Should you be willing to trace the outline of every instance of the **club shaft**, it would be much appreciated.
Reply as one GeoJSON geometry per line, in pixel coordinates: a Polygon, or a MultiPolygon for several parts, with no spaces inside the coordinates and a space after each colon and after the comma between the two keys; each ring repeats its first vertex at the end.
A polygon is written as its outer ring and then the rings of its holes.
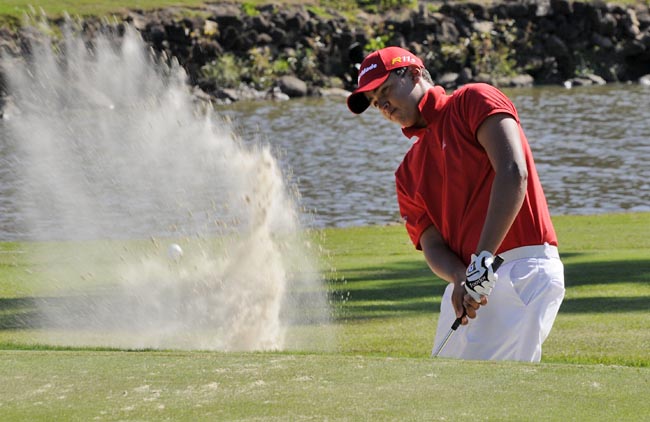
{"type": "MultiPolygon", "coordinates": [[[[437,357],[444,348],[450,339],[453,334],[462,323],[462,318],[466,316],[466,311],[467,310],[463,309],[463,313],[460,317],[455,320],[450,329],[438,347],[432,350],[431,357],[437,357]]],[[[503,260],[500,256],[496,256],[494,261],[492,265],[492,270],[496,272],[503,262],[503,260]]],[[[434,342],[435,345],[435,339],[434,342]]]]}
{"type": "Polygon", "coordinates": [[[435,348],[432,352],[431,357],[437,357],[444,347],[449,340],[454,330],[450,329],[446,335],[444,339],[437,348],[435,348]]]}
{"type": "Polygon", "coordinates": [[[464,311],[462,316],[461,317],[456,319],[449,330],[445,337],[438,347],[432,351],[432,357],[437,357],[442,350],[444,348],[451,337],[454,331],[460,326],[462,322],[462,317],[466,316],[466,312],[464,311]]]}

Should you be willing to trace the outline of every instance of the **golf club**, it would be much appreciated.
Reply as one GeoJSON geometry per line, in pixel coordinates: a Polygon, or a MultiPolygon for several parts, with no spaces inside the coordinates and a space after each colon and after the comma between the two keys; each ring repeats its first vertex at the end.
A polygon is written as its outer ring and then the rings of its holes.
{"type": "MultiPolygon", "coordinates": [[[[436,350],[435,347],[432,351],[431,357],[437,357],[443,349],[448,342],[452,335],[462,323],[462,318],[466,315],[466,311],[463,309],[463,314],[455,320],[450,329],[443,340],[440,344],[436,350]]],[[[503,262],[504,260],[499,256],[495,256],[492,265],[491,265],[493,272],[496,272],[503,262]]],[[[435,346],[435,339],[434,341],[434,348],[435,346]]]]}

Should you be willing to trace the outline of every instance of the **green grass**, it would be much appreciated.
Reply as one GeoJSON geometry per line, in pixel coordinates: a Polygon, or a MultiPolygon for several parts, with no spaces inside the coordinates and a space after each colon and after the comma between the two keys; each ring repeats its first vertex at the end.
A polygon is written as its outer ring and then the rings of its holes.
{"type": "Polygon", "coordinates": [[[194,7],[204,5],[205,1],[195,0],[138,0],[134,1],[112,0],[75,0],[63,1],[57,0],[36,2],[27,0],[4,0],[0,5],[0,15],[12,16],[20,18],[24,12],[29,11],[33,8],[38,11],[42,10],[50,17],[61,17],[65,11],[71,15],[86,16],[103,16],[126,11],[127,9],[140,10],[149,10],[173,6],[194,7]]]}
{"type": "MultiPolygon", "coordinates": [[[[625,214],[574,217],[562,216],[554,219],[560,242],[560,250],[565,266],[567,294],[554,329],[544,347],[543,362],[561,362],[650,366],[650,247],[650,214],[625,214]]],[[[390,353],[402,356],[423,357],[434,333],[434,320],[445,284],[431,275],[419,252],[414,251],[402,226],[327,230],[326,239],[332,246],[337,271],[345,281],[337,283],[337,289],[349,291],[349,302],[340,309],[340,317],[348,322],[342,326],[343,349],[380,354],[390,353]],[[374,330],[383,331],[381,337],[371,334],[374,330]]]]}
{"type": "MultiPolygon", "coordinates": [[[[41,10],[50,18],[58,18],[67,13],[73,16],[104,16],[119,15],[129,10],[141,10],[145,11],[173,7],[184,9],[191,14],[191,9],[198,8],[210,3],[209,1],[193,0],[138,0],[134,1],[114,0],[69,0],[65,1],[57,0],[35,2],[31,0],[3,0],[0,4],[0,17],[15,19],[21,19],[24,13],[35,9],[39,14],[41,10]]],[[[356,7],[356,3],[351,0],[312,1],[284,0],[280,2],[273,2],[261,0],[234,0],[229,3],[238,3],[249,9],[258,5],[277,4],[293,5],[303,4],[316,11],[320,10],[324,13],[321,7],[333,7],[339,10],[349,10],[356,7]]]]}
{"type": "Polygon", "coordinates": [[[647,369],[604,366],[463,363],[441,360],[356,356],[319,355],[128,352],[44,352],[5,351],[0,362],[0,398],[3,420],[61,421],[116,420],[203,420],[218,421],[233,420],[260,421],[317,420],[356,421],[488,420],[505,421],[581,420],[612,421],[638,420],[649,408],[646,400],[639,400],[639,395],[648,388],[647,369]]]}
{"type": "MultiPolygon", "coordinates": [[[[588,216],[563,216],[554,218],[566,272],[567,295],[551,335],[545,344],[542,364],[455,361],[429,358],[440,300],[445,284],[431,275],[418,251],[414,251],[402,226],[330,229],[314,233],[314,240],[324,248],[322,267],[335,301],[335,318],[330,327],[296,327],[291,335],[312,338],[310,347],[271,353],[229,353],[190,351],[127,351],[92,348],[54,347],[44,344],[38,328],[20,321],[32,306],[30,300],[52,287],[39,280],[39,270],[67,256],[66,244],[0,243],[0,411],[3,420],[342,420],[459,420],[464,419],[525,421],[554,420],[635,421],[650,412],[650,404],[638,396],[650,388],[650,213],[588,216]],[[30,255],[43,248],[54,253],[33,265],[30,255]],[[334,330],[334,344],[323,344],[331,339],[323,330],[334,330]],[[467,400],[487,393],[488,397],[479,401],[467,400]]],[[[90,244],[86,258],[102,254],[90,244]]]]}
{"type": "MultiPolygon", "coordinates": [[[[0,4],[0,16],[20,19],[26,11],[30,11],[32,7],[38,11],[43,10],[47,16],[54,18],[60,17],[66,12],[73,16],[108,16],[122,13],[127,10],[151,10],[169,7],[192,8],[200,7],[211,2],[198,0],[138,0],[134,1],[116,0],[48,0],[36,2],[29,0],[3,0],[0,4]]],[[[273,2],[266,0],[232,0],[231,3],[239,3],[247,7],[270,4],[283,5],[303,4],[315,11],[320,11],[325,14],[324,8],[332,8],[339,11],[351,11],[359,8],[359,2],[352,0],[301,1],[297,0],[285,0],[273,2]]],[[[616,4],[648,4],[648,0],[618,0],[616,4]]],[[[490,0],[478,0],[473,3],[487,4],[494,3],[490,0]]],[[[465,0],[456,0],[451,3],[463,3],[465,0]]],[[[370,5],[373,2],[362,2],[370,5]]],[[[396,5],[400,2],[392,2],[396,5]]]]}

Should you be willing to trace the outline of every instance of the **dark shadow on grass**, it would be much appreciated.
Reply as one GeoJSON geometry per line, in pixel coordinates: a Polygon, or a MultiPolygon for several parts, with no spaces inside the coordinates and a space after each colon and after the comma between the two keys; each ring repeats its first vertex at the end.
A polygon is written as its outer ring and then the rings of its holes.
{"type": "Polygon", "coordinates": [[[156,313],[162,316],[167,315],[160,309],[148,308],[140,305],[137,297],[130,297],[126,302],[124,298],[110,295],[88,294],[86,295],[76,295],[49,297],[29,297],[6,299],[0,299],[0,330],[47,329],[61,329],[70,328],[79,329],[108,328],[131,328],[135,326],[142,313],[149,314],[156,313]]]}
{"type": "Polygon", "coordinates": [[[393,318],[397,316],[405,316],[419,314],[429,314],[432,316],[438,312],[440,308],[439,300],[432,299],[431,300],[416,302],[408,302],[384,304],[358,305],[350,305],[346,306],[346,311],[355,316],[351,319],[359,320],[363,319],[384,318],[393,318]]]}
{"type": "Polygon", "coordinates": [[[0,330],[16,330],[33,328],[34,322],[36,320],[37,316],[35,299],[30,297],[24,297],[20,298],[0,298],[0,330]]]}
{"type": "Polygon", "coordinates": [[[560,309],[560,313],[619,313],[635,311],[646,312],[650,309],[650,296],[639,296],[637,297],[592,297],[568,299],[564,300],[560,309]]]}
{"type": "MultiPolygon", "coordinates": [[[[197,292],[194,286],[188,283],[180,288],[173,288],[166,290],[159,286],[151,286],[153,300],[140,294],[100,292],[79,293],[50,297],[0,298],[0,330],[51,329],[96,330],[121,330],[125,331],[157,329],[187,324],[187,329],[213,329],[231,324],[236,315],[220,312],[224,304],[219,295],[212,292],[197,292]]],[[[329,309],[323,303],[320,292],[298,291],[285,296],[286,304],[279,317],[284,324],[318,325],[330,321],[329,309]]],[[[239,306],[232,305],[233,314],[244,313],[249,309],[264,306],[266,302],[254,302],[250,304],[243,303],[239,306]]]]}
{"type": "MultiPolygon", "coordinates": [[[[362,267],[349,269],[342,274],[347,284],[334,284],[341,289],[337,293],[339,297],[347,297],[346,302],[341,305],[337,318],[348,320],[356,320],[405,316],[415,313],[439,312],[438,304],[446,286],[445,282],[432,275],[423,260],[412,259],[390,263],[385,266],[362,267]],[[342,289],[349,288],[349,296],[342,294],[342,289]]],[[[603,284],[636,283],[650,284],[650,259],[638,260],[621,260],[592,263],[579,263],[565,264],[565,282],[567,289],[577,286],[603,284]]],[[[650,298],[645,296],[639,297],[618,297],[612,298],[592,297],[565,300],[560,312],[576,313],[597,312],[620,312],[650,310],[650,298]]],[[[563,254],[564,257],[582,255],[580,253],[563,254]]]]}
{"type": "Polygon", "coordinates": [[[650,283],[650,258],[646,260],[610,261],[592,263],[585,263],[565,265],[565,283],[566,287],[594,284],[639,283],[650,283]]]}

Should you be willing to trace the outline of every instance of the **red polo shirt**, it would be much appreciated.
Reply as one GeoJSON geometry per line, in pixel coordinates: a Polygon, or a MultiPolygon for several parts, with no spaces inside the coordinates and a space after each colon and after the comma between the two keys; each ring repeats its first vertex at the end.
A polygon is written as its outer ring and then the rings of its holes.
{"type": "MultiPolygon", "coordinates": [[[[417,249],[421,249],[420,238],[423,231],[433,223],[449,246],[467,265],[476,249],[487,212],[492,184],[495,174],[484,149],[477,140],[476,133],[480,125],[488,116],[499,113],[508,113],[520,124],[516,109],[510,100],[499,90],[487,84],[467,84],[448,96],[439,85],[430,89],[421,100],[419,108],[428,124],[426,128],[404,128],[403,133],[409,138],[418,136],[395,173],[398,203],[409,235],[417,249]]],[[[518,247],[548,243],[557,246],[557,239],[527,139],[519,125],[521,141],[526,160],[528,173],[528,186],[522,207],[497,253],[518,247]]]]}

